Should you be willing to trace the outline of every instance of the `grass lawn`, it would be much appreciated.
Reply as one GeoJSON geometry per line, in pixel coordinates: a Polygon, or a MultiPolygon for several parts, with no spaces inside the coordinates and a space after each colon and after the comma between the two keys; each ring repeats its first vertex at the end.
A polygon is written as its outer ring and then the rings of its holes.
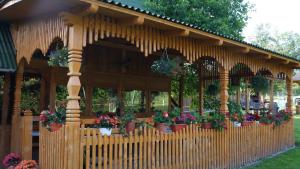
{"type": "Polygon", "coordinates": [[[256,165],[256,166],[249,167],[246,169],[300,169],[300,116],[296,116],[295,119],[295,128],[296,144],[297,148],[294,149],[280,155],[276,156],[276,157],[264,160],[256,165]]]}

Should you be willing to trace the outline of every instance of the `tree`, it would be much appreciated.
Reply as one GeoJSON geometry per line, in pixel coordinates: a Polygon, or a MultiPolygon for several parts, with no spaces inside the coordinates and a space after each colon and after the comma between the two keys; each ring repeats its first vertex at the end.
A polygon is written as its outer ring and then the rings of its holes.
{"type": "Polygon", "coordinates": [[[300,59],[300,35],[294,32],[280,32],[276,30],[275,30],[271,32],[269,31],[273,29],[272,28],[269,24],[261,24],[257,26],[255,33],[255,39],[251,41],[252,43],[268,49],[273,50],[280,53],[299,59],[300,59]]]}
{"type": "Polygon", "coordinates": [[[252,9],[252,5],[248,2],[244,0],[186,0],[145,0],[144,6],[145,4],[146,9],[154,12],[192,24],[199,26],[202,28],[240,39],[243,39],[241,33],[243,29],[246,25],[248,18],[248,12],[252,9]]]}

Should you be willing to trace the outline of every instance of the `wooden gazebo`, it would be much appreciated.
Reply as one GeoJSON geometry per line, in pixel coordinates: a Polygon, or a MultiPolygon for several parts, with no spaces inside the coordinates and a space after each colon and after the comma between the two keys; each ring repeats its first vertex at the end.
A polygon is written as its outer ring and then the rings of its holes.
{"type": "MultiPolygon", "coordinates": [[[[23,132],[27,131],[20,107],[21,90],[24,73],[38,74],[41,79],[41,109],[46,109],[50,104],[50,109],[55,109],[55,93],[57,84],[67,85],[68,95],[66,124],[58,131],[53,133],[41,128],[39,136],[39,164],[42,169],[117,168],[236,168],[253,162],[269,155],[294,147],[293,121],[274,129],[270,126],[262,126],[256,125],[243,128],[235,128],[228,121],[228,130],[221,132],[199,129],[194,125],[179,133],[167,134],[157,134],[154,129],[146,129],[143,135],[131,135],[127,137],[114,136],[108,137],[99,135],[99,131],[87,128],[81,128],[81,120],[92,116],[92,93],[94,87],[111,88],[116,89],[118,97],[122,98],[122,90],[142,90],[145,94],[145,116],[151,116],[151,91],[157,91],[170,92],[170,78],[154,74],[150,69],[151,62],[162,54],[163,49],[168,49],[170,55],[180,56],[190,63],[197,65],[199,76],[199,87],[200,105],[203,103],[203,86],[213,79],[220,79],[220,88],[221,113],[228,113],[228,83],[237,76],[246,78],[258,74],[266,75],[272,81],[276,78],[286,80],[287,90],[287,109],[292,110],[292,70],[300,67],[300,62],[292,58],[231,38],[205,31],[198,27],[139,9],[110,1],[84,0],[27,0],[25,1],[12,1],[0,8],[0,21],[9,24],[14,46],[16,50],[17,71],[15,71],[14,94],[12,98],[6,97],[6,101],[13,99],[11,131],[11,137],[6,137],[10,142],[10,152],[20,152],[26,158],[30,159],[32,155],[26,145],[32,141],[23,132]],[[68,68],[49,67],[45,58],[50,47],[59,40],[69,49],[68,68]],[[79,103],[80,99],[79,93],[82,86],[86,88],[86,109],[81,111],[79,103]]],[[[200,106],[199,111],[204,109],[200,106]]]]}

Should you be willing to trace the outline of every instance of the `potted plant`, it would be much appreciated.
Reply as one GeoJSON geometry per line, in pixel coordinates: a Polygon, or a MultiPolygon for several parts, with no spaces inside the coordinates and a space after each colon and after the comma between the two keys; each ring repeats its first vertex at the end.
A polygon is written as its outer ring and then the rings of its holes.
{"type": "Polygon", "coordinates": [[[127,112],[121,116],[120,120],[121,128],[125,129],[123,128],[125,128],[126,133],[134,132],[135,128],[135,121],[133,121],[137,118],[136,117],[133,111],[129,111],[127,112]]]}
{"type": "Polygon", "coordinates": [[[6,155],[3,160],[2,163],[5,168],[6,169],[13,169],[19,164],[21,160],[21,156],[19,154],[15,153],[11,153],[7,155],[6,155]]]}
{"type": "Polygon", "coordinates": [[[272,115],[268,113],[269,114],[262,114],[259,121],[259,124],[264,125],[269,125],[273,123],[273,119],[272,115]]]}
{"type": "Polygon", "coordinates": [[[208,115],[206,115],[202,117],[202,121],[201,126],[203,129],[211,129],[212,127],[211,121],[211,117],[208,115]]]}
{"type": "Polygon", "coordinates": [[[101,135],[106,135],[110,136],[112,133],[112,128],[116,128],[118,125],[119,123],[120,125],[119,119],[115,116],[111,117],[108,115],[100,115],[95,121],[96,126],[99,128],[101,135]]]}
{"type": "Polygon", "coordinates": [[[180,116],[176,117],[174,121],[176,123],[171,126],[173,132],[179,131],[180,130],[184,128],[188,125],[191,124],[195,124],[197,120],[196,117],[189,112],[184,112],[186,113],[181,113],[180,116]]]}
{"type": "Polygon", "coordinates": [[[66,115],[65,110],[66,109],[60,108],[56,108],[58,109],[54,112],[48,111],[50,110],[45,110],[40,113],[39,119],[42,124],[42,126],[48,129],[49,131],[54,132],[60,129],[65,122],[66,115]]]}
{"type": "Polygon", "coordinates": [[[226,119],[225,114],[217,112],[212,112],[211,115],[211,122],[212,128],[217,130],[222,131],[224,129],[226,129],[226,125],[225,120],[226,119]]]}
{"type": "Polygon", "coordinates": [[[243,126],[247,126],[252,125],[255,120],[255,115],[248,113],[244,116],[244,121],[242,121],[241,125],[243,126]]]}
{"type": "Polygon", "coordinates": [[[167,112],[163,112],[157,111],[155,114],[154,118],[155,126],[160,132],[169,132],[170,128],[171,120],[169,116],[169,113],[167,112]]]}

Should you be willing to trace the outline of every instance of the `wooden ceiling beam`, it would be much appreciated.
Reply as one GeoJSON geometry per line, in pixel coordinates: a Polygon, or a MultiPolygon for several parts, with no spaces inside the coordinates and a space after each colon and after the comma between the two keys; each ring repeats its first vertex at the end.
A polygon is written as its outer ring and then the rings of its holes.
{"type": "Polygon", "coordinates": [[[171,30],[165,31],[165,35],[169,36],[180,37],[186,37],[190,35],[190,31],[185,29],[183,30],[171,30]]]}
{"type": "Polygon", "coordinates": [[[200,39],[199,42],[200,44],[207,45],[218,46],[222,46],[224,43],[225,42],[221,39],[200,39]]]}
{"type": "Polygon", "coordinates": [[[127,26],[132,25],[143,25],[145,22],[145,18],[142,16],[136,16],[134,17],[126,18],[118,19],[118,22],[123,25],[127,26]]]}

